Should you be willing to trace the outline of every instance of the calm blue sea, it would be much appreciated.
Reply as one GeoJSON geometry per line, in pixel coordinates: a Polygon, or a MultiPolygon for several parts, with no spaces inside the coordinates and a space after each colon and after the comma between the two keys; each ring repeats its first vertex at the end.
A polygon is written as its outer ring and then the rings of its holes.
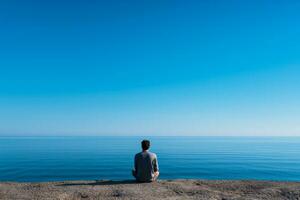
{"type": "MultiPolygon", "coordinates": [[[[254,179],[300,181],[300,137],[195,137],[147,137],[152,143],[151,150],[157,154],[162,179],[192,178],[207,179],[254,179]]],[[[0,137],[0,181],[43,181],[103,179],[121,180],[126,179],[131,179],[131,170],[133,166],[133,158],[135,153],[140,151],[140,145],[141,137],[0,137]]]]}

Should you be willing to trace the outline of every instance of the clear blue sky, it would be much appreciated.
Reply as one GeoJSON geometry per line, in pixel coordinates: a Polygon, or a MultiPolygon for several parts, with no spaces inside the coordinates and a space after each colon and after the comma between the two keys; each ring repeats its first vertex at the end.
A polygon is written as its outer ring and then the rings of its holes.
{"type": "Polygon", "coordinates": [[[300,1],[226,1],[122,0],[103,1],[89,0],[83,1],[51,0],[1,0],[0,8],[0,135],[175,135],[300,135],[300,1]]]}

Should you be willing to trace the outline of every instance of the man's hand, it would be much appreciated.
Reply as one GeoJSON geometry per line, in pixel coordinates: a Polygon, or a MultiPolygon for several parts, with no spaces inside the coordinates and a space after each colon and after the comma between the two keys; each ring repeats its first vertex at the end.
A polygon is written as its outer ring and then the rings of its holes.
{"type": "Polygon", "coordinates": [[[159,175],[159,171],[155,171],[157,172],[154,172],[153,181],[156,181],[159,175]]]}

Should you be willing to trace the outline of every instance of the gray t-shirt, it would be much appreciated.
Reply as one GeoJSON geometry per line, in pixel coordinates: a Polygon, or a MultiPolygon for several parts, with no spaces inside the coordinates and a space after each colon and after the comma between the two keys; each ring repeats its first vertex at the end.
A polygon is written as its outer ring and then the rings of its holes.
{"type": "Polygon", "coordinates": [[[152,153],[148,151],[144,151],[135,155],[134,163],[136,175],[137,180],[143,182],[152,181],[154,175],[155,174],[153,173],[158,171],[158,165],[157,158],[156,154],[152,153]]]}

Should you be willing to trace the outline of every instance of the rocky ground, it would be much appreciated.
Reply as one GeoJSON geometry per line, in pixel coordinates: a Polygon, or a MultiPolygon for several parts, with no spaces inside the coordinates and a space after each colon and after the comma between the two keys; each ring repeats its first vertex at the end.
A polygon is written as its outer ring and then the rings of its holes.
{"type": "Polygon", "coordinates": [[[259,181],[219,181],[197,180],[163,180],[152,183],[136,183],[132,181],[71,181],[59,182],[29,183],[0,182],[0,199],[6,200],[13,199],[32,200],[36,199],[49,200],[55,199],[59,200],[96,199],[142,199],[146,200],[159,199],[187,199],[220,200],[255,199],[274,200],[285,199],[300,200],[300,182],[281,182],[259,181]]]}

